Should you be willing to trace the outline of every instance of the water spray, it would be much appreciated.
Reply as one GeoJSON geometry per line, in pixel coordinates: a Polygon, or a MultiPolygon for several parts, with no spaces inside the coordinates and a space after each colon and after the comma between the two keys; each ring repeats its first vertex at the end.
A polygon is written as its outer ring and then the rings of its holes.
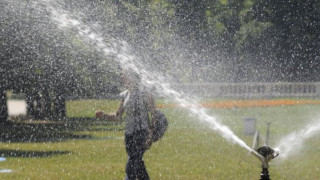
{"type": "Polygon", "coordinates": [[[102,36],[97,33],[95,33],[87,26],[80,21],[70,18],[65,14],[59,12],[60,9],[48,6],[51,11],[54,20],[64,28],[68,28],[75,29],[80,37],[95,42],[97,50],[102,51],[105,55],[114,57],[120,64],[123,69],[128,70],[128,69],[133,70],[140,75],[143,83],[147,86],[156,86],[156,90],[166,97],[173,99],[182,107],[187,108],[191,114],[208,123],[209,123],[209,127],[217,132],[224,138],[239,145],[241,147],[246,149],[257,157],[262,163],[262,169],[261,180],[269,180],[268,169],[268,162],[277,156],[272,149],[266,146],[261,147],[256,151],[252,149],[242,140],[232,132],[230,128],[222,124],[215,119],[215,117],[210,116],[206,111],[206,109],[198,106],[196,101],[189,97],[189,98],[183,94],[171,88],[170,84],[166,83],[164,77],[157,73],[153,72],[149,72],[147,68],[135,57],[127,52],[128,46],[124,41],[118,41],[112,38],[108,41],[112,43],[107,43],[102,36]]]}
{"type": "Polygon", "coordinates": [[[126,71],[132,71],[140,75],[142,84],[149,89],[155,89],[155,91],[163,96],[173,100],[179,104],[181,108],[186,108],[190,114],[209,124],[209,128],[217,132],[224,138],[231,142],[235,143],[251,152],[253,150],[228,127],[219,122],[215,117],[209,115],[206,109],[197,105],[198,103],[194,98],[187,96],[182,92],[177,91],[167,82],[165,77],[162,74],[155,71],[150,71],[148,66],[142,62],[140,58],[135,56],[130,53],[130,46],[125,41],[110,37],[106,38],[93,30],[88,25],[77,19],[72,18],[69,13],[58,6],[48,3],[50,4],[45,4],[51,15],[53,20],[58,24],[60,28],[74,30],[81,39],[90,44],[94,44],[94,48],[106,56],[114,58],[116,62],[118,62],[122,69],[126,71]]]}
{"type": "Polygon", "coordinates": [[[251,153],[257,157],[262,163],[262,167],[261,176],[260,180],[270,180],[269,172],[268,170],[269,166],[268,163],[273,159],[279,155],[279,152],[276,151],[272,149],[266,145],[263,146],[257,149],[257,151],[251,151],[251,153]]]}

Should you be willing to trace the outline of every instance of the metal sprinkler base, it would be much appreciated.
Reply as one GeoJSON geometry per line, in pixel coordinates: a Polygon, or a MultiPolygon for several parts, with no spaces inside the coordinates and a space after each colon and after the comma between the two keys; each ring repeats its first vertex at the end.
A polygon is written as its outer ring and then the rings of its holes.
{"type": "Polygon", "coordinates": [[[268,168],[263,168],[262,167],[261,176],[260,180],[271,180],[269,174],[268,168]]]}

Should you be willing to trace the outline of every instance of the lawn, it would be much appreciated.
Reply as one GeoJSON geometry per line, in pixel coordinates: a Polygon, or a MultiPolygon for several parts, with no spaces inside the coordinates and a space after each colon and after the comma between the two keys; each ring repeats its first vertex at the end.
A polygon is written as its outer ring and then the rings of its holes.
{"type": "MultiPolygon", "coordinates": [[[[100,100],[84,100],[67,102],[68,121],[56,123],[16,123],[11,126],[1,128],[0,157],[7,157],[6,161],[0,162],[0,169],[12,169],[13,173],[0,173],[0,179],[120,179],[124,179],[125,173],[125,165],[127,158],[124,146],[123,133],[124,123],[111,123],[98,121],[93,118],[95,110],[102,109],[112,113],[116,108],[119,102],[100,100]]],[[[144,159],[151,179],[177,180],[212,179],[222,180],[227,179],[235,179],[252,180],[260,178],[260,164],[256,158],[251,155],[244,149],[227,141],[210,129],[202,122],[189,116],[187,112],[178,108],[163,108],[162,111],[167,115],[169,122],[169,127],[166,134],[160,141],[153,144],[150,150],[146,152],[144,159]]],[[[228,125],[234,132],[251,147],[252,141],[252,136],[243,135],[243,119],[249,117],[256,118],[256,123],[261,135],[265,134],[267,121],[271,121],[271,146],[277,142],[281,137],[295,130],[299,130],[302,126],[319,117],[320,105],[299,105],[295,106],[252,107],[221,109],[209,109],[208,112],[224,124],[228,125]]],[[[271,162],[269,171],[272,179],[311,180],[320,179],[319,161],[320,155],[320,142],[316,136],[305,142],[305,147],[299,155],[284,161],[277,159],[271,162]]]]}

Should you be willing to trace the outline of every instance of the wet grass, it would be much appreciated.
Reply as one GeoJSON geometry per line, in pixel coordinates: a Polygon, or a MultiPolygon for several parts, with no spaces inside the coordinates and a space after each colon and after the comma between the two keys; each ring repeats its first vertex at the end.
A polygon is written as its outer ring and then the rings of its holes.
{"type": "MultiPolygon", "coordinates": [[[[7,157],[6,161],[0,163],[0,169],[12,169],[14,173],[0,173],[0,179],[123,179],[125,175],[125,165],[127,158],[124,146],[123,133],[124,123],[109,123],[101,121],[96,121],[93,117],[96,109],[107,109],[110,113],[116,109],[118,102],[112,101],[91,101],[80,101],[68,102],[68,119],[64,121],[48,123],[27,123],[19,122],[0,128],[0,156],[7,157]]],[[[176,108],[172,109],[162,109],[169,119],[169,128],[163,139],[153,144],[150,150],[146,152],[144,159],[152,179],[181,179],[185,180],[204,179],[259,179],[260,173],[260,163],[244,149],[235,144],[230,143],[214,132],[208,129],[205,123],[195,120],[182,110],[176,108]]],[[[266,122],[271,121],[271,145],[278,141],[280,137],[294,130],[298,130],[304,125],[320,116],[320,105],[301,105],[297,106],[284,106],[280,107],[219,109],[210,109],[209,113],[215,116],[223,123],[229,126],[242,139],[251,146],[252,136],[243,135],[243,119],[247,117],[256,118],[257,127],[263,137],[266,131],[266,122]]],[[[320,147],[319,137],[314,137],[307,141],[302,153],[287,161],[274,160],[270,165],[270,174],[272,179],[302,179],[309,180],[320,179],[319,167],[320,147]]]]}

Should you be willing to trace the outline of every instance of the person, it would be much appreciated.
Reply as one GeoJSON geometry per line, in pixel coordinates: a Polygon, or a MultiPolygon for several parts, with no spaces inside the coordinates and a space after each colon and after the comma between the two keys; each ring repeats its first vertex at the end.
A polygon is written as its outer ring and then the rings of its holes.
{"type": "Polygon", "coordinates": [[[145,151],[149,149],[152,143],[152,137],[154,126],[156,120],[153,114],[156,110],[155,111],[155,106],[154,99],[151,94],[147,92],[143,86],[141,86],[139,77],[136,73],[130,74],[125,73],[122,78],[124,84],[128,89],[122,93],[123,98],[119,107],[116,113],[112,114],[107,114],[99,111],[95,114],[99,118],[104,118],[111,121],[119,121],[124,113],[126,113],[125,140],[125,146],[128,157],[128,160],[126,166],[126,179],[131,180],[139,179],[140,180],[148,180],[150,179],[143,160],[143,156],[145,151]],[[151,113],[151,118],[149,118],[149,113],[151,113]]]}

